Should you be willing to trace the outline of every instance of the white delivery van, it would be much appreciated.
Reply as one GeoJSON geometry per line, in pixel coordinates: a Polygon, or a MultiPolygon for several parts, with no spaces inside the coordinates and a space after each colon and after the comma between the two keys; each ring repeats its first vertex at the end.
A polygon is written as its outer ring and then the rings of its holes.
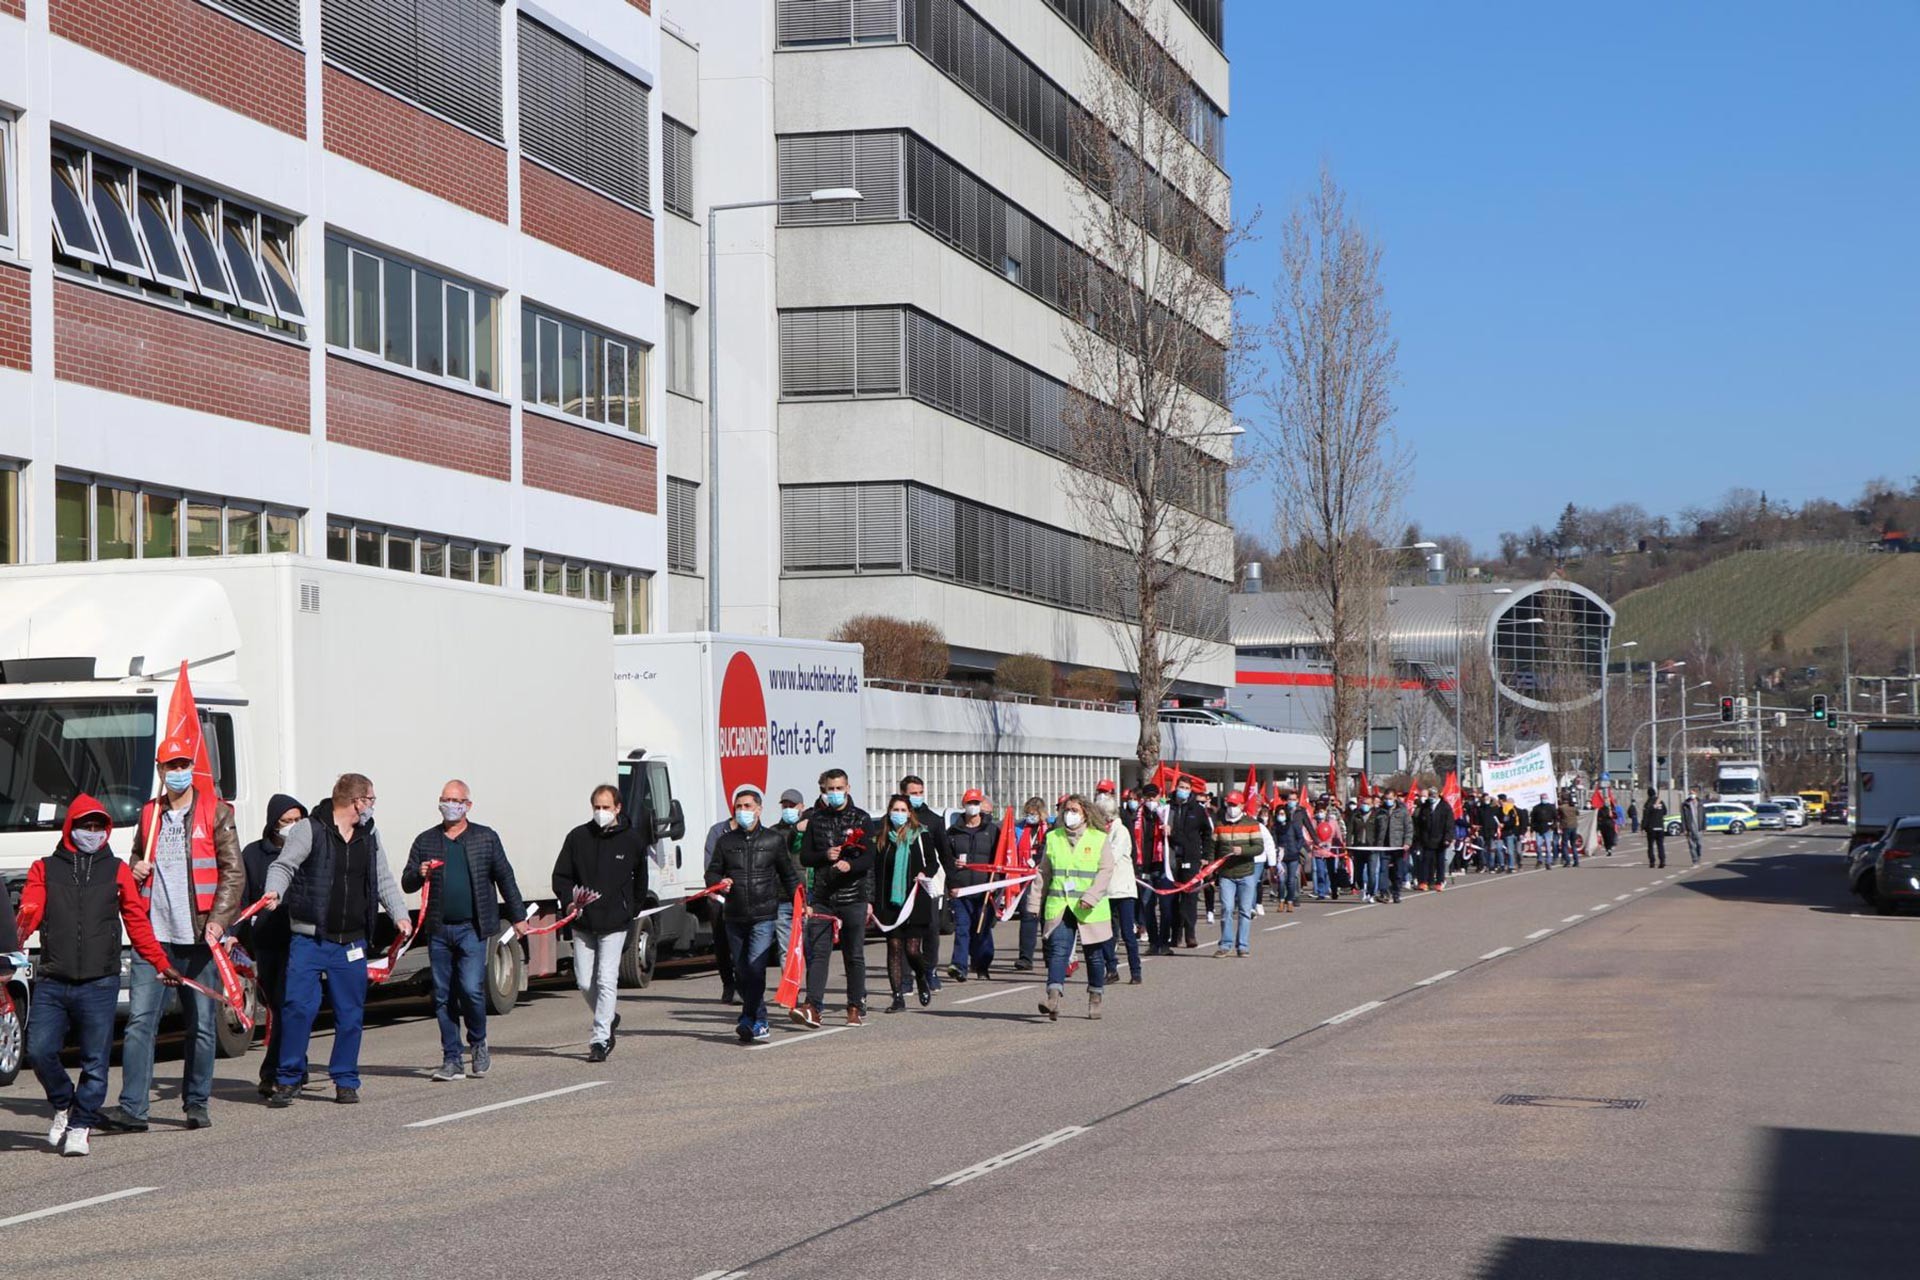
{"type": "MultiPolygon", "coordinates": [[[[182,660],[187,661],[220,792],[234,806],[242,843],[259,836],[269,796],[284,791],[310,806],[325,798],[342,771],[365,773],[376,785],[383,842],[397,877],[415,835],[436,824],[439,789],[449,777],[467,781],[474,797],[473,820],[498,830],[524,897],[551,910],[551,867],[565,831],[587,818],[592,786],[608,780],[616,747],[607,677],[613,634],[605,605],[285,555],[11,567],[0,571],[0,874],[17,886],[32,860],[51,852],[69,799],[90,792],[111,811],[115,850],[124,859],[141,806],[155,791],[155,737],[182,660]]],[[[510,1009],[534,955],[533,975],[552,970],[552,949],[496,945],[487,970],[490,1002],[498,1013],[510,1009]]],[[[237,1023],[222,1028],[223,1051],[244,1050],[246,1041],[237,1023]]],[[[401,974],[425,969],[424,945],[402,959],[401,974]]]]}
{"type": "MultiPolygon", "coordinates": [[[[865,735],[862,714],[863,654],[859,645],[698,632],[614,638],[614,703],[626,812],[645,814],[654,837],[651,881],[660,904],[678,901],[704,885],[704,837],[711,826],[727,818],[733,789],[745,783],[759,787],[776,818],[780,793],[791,787],[813,804],[821,771],[837,766],[848,773],[854,797],[864,795],[865,735]]],[[[686,955],[705,945],[709,931],[682,908],[642,921],[652,936],[637,936],[629,962],[644,971],[662,950],[686,955]]]]}
{"type": "Polygon", "coordinates": [[[1878,839],[1896,820],[1920,814],[1920,727],[1907,722],[1860,723],[1853,730],[1849,745],[1849,796],[1852,827],[1849,850],[1878,839]]]}

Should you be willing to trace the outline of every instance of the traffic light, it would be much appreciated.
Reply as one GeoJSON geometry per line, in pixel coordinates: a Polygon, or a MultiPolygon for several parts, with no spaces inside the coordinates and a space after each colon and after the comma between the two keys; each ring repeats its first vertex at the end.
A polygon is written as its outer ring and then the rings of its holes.
{"type": "Polygon", "coordinates": [[[1828,717],[1828,696],[1823,694],[1814,694],[1811,700],[1811,717],[1816,722],[1825,722],[1828,717]]]}
{"type": "Polygon", "coordinates": [[[1721,696],[1720,703],[1721,719],[1723,723],[1732,723],[1735,717],[1735,701],[1733,696],[1721,696]]]}

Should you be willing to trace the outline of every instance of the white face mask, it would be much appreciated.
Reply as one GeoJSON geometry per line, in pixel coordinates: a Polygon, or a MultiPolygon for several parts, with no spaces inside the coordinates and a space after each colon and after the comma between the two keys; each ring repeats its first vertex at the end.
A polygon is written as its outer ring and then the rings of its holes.
{"type": "Polygon", "coordinates": [[[614,810],[595,808],[593,812],[593,821],[599,827],[604,829],[611,826],[617,818],[614,810]]]}
{"type": "Polygon", "coordinates": [[[440,801],[439,810],[444,823],[451,824],[461,821],[465,816],[470,806],[469,802],[459,801],[440,801]]]}
{"type": "Polygon", "coordinates": [[[72,833],[72,843],[78,851],[90,854],[98,852],[107,843],[109,832],[102,830],[92,830],[84,828],[77,828],[72,833]]]}
{"type": "Polygon", "coordinates": [[[964,806],[967,817],[976,817],[980,815],[982,808],[981,804],[971,803],[964,806]]]}
{"type": "Polygon", "coordinates": [[[1063,817],[1064,824],[1070,829],[1079,829],[1084,823],[1084,815],[1076,810],[1067,810],[1063,817]]]}
{"type": "Polygon", "coordinates": [[[1225,813],[1229,821],[1237,821],[1243,816],[1243,809],[1239,806],[1233,806],[1231,805],[1226,807],[1225,813]]]}

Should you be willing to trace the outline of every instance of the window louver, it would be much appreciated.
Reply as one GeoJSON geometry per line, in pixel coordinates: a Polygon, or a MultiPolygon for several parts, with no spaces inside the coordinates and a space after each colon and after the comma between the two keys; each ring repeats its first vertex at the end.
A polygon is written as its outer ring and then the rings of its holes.
{"type": "Polygon", "coordinates": [[[500,12],[499,0],[322,0],[322,48],[325,57],[391,91],[490,138],[502,139],[500,12]]]}
{"type": "Polygon", "coordinates": [[[522,14],[519,19],[521,146],[530,155],[607,196],[647,213],[650,209],[649,89],[637,80],[522,14]]]}

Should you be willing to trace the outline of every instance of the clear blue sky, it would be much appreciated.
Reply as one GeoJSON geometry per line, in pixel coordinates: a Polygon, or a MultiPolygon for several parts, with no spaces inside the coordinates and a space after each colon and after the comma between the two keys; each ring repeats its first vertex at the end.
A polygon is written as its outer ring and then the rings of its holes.
{"type": "MultiPolygon", "coordinates": [[[[1551,524],[1563,505],[1639,501],[1655,514],[1710,502],[1737,484],[1781,500],[1852,499],[1869,476],[1920,472],[1920,2],[1916,0],[1603,4],[1238,0],[1227,12],[1233,84],[1227,155],[1240,214],[1264,207],[1265,231],[1235,261],[1256,319],[1267,316],[1279,217],[1310,185],[1323,159],[1348,191],[1350,206],[1385,246],[1384,278],[1401,346],[1397,430],[1418,456],[1406,509],[1429,532],[1458,531],[1489,553],[1500,529],[1551,524]]],[[[1272,495],[1258,485],[1236,498],[1235,515],[1250,532],[1268,533],[1272,495]]]]}

